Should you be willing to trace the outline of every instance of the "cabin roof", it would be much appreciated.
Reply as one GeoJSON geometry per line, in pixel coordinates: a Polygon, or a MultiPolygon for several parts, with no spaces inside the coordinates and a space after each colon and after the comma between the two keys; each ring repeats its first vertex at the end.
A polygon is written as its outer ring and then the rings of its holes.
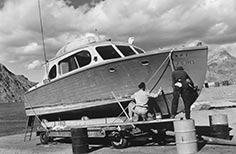
{"type": "Polygon", "coordinates": [[[88,39],[87,41],[82,39],[83,40],[79,39],[75,40],[67,44],[60,49],[57,51],[59,52],[57,52],[55,57],[49,60],[49,61],[53,61],[53,60],[58,58],[69,53],[79,49],[83,49],[84,48],[97,46],[102,45],[108,45],[112,44],[119,45],[130,45],[134,46],[133,45],[125,42],[121,42],[111,41],[111,39],[108,39],[107,38],[98,40],[88,39]]]}
{"type": "Polygon", "coordinates": [[[94,45],[98,43],[111,41],[111,39],[109,38],[97,36],[91,36],[84,38],[80,39],[76,39],[70,42],[69,42],[60,49],[57,51],[59,52],[57,52],[55,57],[58,57],[75,50],[77,49],[84,48],[84,47],[94,45]]]}

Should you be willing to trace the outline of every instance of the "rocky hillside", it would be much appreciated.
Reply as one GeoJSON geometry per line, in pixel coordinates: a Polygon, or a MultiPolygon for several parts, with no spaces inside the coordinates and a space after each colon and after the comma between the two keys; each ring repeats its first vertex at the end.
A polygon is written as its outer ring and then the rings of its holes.
{"type": "Polygon", "coordinates": [[[22,101],[22,97],[23,95],[27,90],[28,89],[36,83],[31,82],[25,77],[22,75],[16,75],[14,74],[5,67],[4,65],[0,64],[0,103],[9,103],[18,102],[22,101]]]}
{"type": "Polygon", "coordinates": [[[214,82],[218,81],[219,82],[227,80],[231,83],[236,83],[236,57],[234,57],[228,53],[225,49],[222,49],[217,52],[209,57],[208,60],[207,82],[214,82]]]}

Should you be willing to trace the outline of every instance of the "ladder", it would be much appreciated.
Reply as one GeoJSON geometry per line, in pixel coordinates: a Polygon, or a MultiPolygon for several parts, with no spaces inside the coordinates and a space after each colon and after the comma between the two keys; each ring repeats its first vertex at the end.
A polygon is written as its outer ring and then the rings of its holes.
{"type": "Polygon", "coordinates": [[[27,119],[25,131],[24,142],[28,140],[29,142],[31,139],[34,126],[35,116],[28,116],[27,119]]]}

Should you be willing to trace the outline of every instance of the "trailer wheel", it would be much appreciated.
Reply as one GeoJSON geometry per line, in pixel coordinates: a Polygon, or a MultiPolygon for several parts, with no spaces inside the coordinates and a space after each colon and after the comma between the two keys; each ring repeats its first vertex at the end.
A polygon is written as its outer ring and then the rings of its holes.
{"type": "Polygon", "coordinates": [[[166,138],[166,134],[163,130],[163,132],[159,132],[159,133],[153,136],[154,142],[158,143],[160,145],[166,145],[167,143],[166,138]]]}
{"type": "Polygon", "coordinates": [[[112,135],[110,139],[111,145],[115,148],[119,149],[126,148],[127,147],[129,143],[128,139],[127,139],[122,136],[121,136],[119,132],[112,132],[112,135]]]}
{"type": "Polygon", "coordinates": [[[50,137],[49,139],[49,134],[46,132],[42,132],[40,135],[40,142],[43,144],[48,144],[50,137]]]}

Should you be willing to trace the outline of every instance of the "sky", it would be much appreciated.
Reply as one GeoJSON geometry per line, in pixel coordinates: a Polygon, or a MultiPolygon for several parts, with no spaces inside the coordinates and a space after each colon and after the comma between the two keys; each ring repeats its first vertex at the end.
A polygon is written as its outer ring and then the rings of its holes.
{"type": "MultiPolygon", "coordinates": [[[[191,44],[192,42],[201,41],[208,46],[211,51],[217,49],[226,49],[234,56],[236,56],[236,0],[138,0],[40,0],[46,52],[48,60],[53,58],[58,50],[64,45],[75,38],[83,37],[95,33],[96,29],[98,34],[105,35],[115,40],[122,41],[127,41],[130,36],[135,37],[134,44],[148,51],[164,47],[179,46],[185,44],[191,44]]],[[[36,82],[41,80],[43,76],[43,67],[44,59],[39,18],[38,4],[38,0],[0,0],[0,63],[4,65],[15,74],[25,76],[30,80],[36,82]]]]}

